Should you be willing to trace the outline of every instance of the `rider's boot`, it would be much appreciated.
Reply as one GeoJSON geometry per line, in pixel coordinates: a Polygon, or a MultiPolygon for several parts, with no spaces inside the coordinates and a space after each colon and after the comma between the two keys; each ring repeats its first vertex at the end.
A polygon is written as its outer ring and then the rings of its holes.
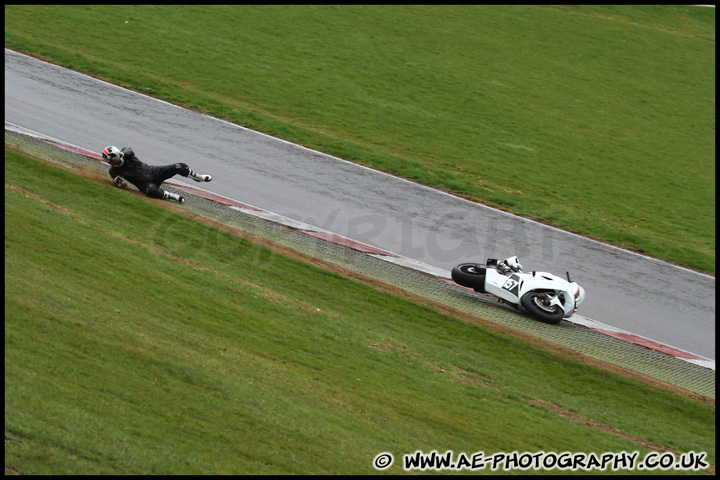
{"type": "Polygon", "coordinates": [[[205,175],[197,174],[192,168],[189,172],[188,177],[189,177],[198,182],[210,182],[213,178],[209,175],[205,175]]]}
{"type": "Polygon", "coordinates": [[[182,196],[173,192],[165,191],[164,190],[163,199],[170,199],[182,204],[183,203],[185,202],[185,198],[182,196]]]}

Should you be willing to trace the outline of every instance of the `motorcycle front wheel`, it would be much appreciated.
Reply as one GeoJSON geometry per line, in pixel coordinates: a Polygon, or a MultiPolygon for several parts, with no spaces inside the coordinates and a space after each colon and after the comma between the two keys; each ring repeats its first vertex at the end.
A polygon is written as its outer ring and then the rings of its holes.
{"type": "Polygon", "coordinates": [[[522,306],[532,315],[539,320],[545,323],[552,324],[558,324],[563,318],[565,313],[564,310],[557,305],[549,305],[546,299],[546,295],[541,292],[537,292],[533,291],[526,294],[522,297],[521,302],[522,306]]]}

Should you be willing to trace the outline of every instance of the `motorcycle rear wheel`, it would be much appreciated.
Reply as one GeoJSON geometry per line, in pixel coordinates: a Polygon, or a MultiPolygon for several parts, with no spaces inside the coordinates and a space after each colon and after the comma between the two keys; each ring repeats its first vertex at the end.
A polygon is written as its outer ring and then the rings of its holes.
{"type": "Polygon", "coordinates": [[[480,293],[485,293],[484,284],[485,286],[486,266],[484,265],[472,263],[466,263],[458,265],[452,269],[451,274],[453,281],[460,285],[471,288],[480,293]]]}
{"type": "Polygon", "coordinates": [[[565,313],[563,309],[556,305],[549,306],[544,302],[542,298],[544,294],[541,292],[532,291],[524,295],[521,300],[522,306],[533,316],[544,323],[553,324],[559,323],[563,318],[565,313]]]}

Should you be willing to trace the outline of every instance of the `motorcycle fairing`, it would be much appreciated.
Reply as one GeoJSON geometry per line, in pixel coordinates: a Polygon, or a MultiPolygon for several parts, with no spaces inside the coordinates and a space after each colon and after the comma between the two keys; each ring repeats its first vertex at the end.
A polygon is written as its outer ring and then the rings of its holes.
{"type": "Polygon", "coordinates": [[[520,277],[514,274],[509,277],[509,279],[503,284],[502,288],[510,293],[515,297],[519,297],[519,292],[522,281],[521,281],[520,277]]]}

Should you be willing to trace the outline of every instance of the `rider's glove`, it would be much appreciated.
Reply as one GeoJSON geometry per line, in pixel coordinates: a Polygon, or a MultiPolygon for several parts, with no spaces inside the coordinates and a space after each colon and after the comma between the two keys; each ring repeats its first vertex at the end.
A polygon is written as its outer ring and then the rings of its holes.
{"type": "Polygon", "coordinates": [[[118,175],[114,179],[114,183],[116,187],[121,188],[125,188],[125,184],[123,181],[122,177],[118,175]]]}

